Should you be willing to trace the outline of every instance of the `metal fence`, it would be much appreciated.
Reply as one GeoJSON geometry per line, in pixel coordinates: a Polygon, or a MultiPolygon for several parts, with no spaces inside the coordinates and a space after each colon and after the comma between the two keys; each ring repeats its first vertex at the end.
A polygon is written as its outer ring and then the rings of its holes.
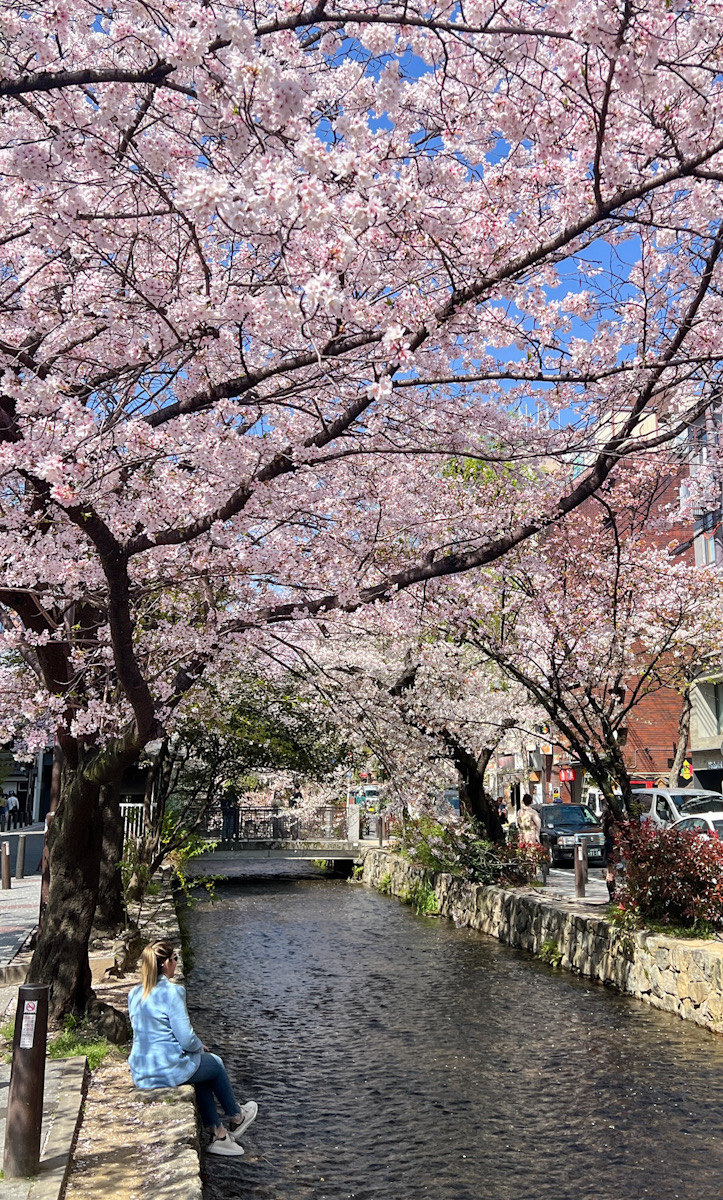
{"type": "Polygon", "coordinates": [[[312,813],[298,813],[293,809],[281,809],[269,807],[247,808],[233,808],[222,810],[220,806],[214,806],[206,816],[205,833],[221,841],[252,840],[275,840],[347,839],[347,815],[346,804],[321,806],[312,813]]]}
{"type": "Polygon", "coordinates": [[[142,837],[145,831],[144,805],[141,803],[121,803],[119,807],[123,821],[124,829],[124,841],[130,838],[138,840],[142,837]]]}
{"type": "MultiPolygon", "coordinates": [[[[328,839],[346,840],[349,833],[347,825],[347,806],[343,804],[321,806],[312,812],[266,807],[222,809],[220,805],[212,806],[206,814],[201,827],[201,832],[219,841],[262,840],[266,841],[328,839]]],[[[124,840],[139,840],[145,832],[144,804],[140,803],[121,803],[120,808],[124,826],[124,840]]]]}

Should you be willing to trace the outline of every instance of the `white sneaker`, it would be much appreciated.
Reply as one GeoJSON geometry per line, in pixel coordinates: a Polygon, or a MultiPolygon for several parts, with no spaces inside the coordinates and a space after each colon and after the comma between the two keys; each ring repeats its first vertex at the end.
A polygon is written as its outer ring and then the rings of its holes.
{"type": "Polygon", "coordinates": [[[241,1106],[241,1122],[235,1129],[229,1129],[232,1138],[238,1140],[242,1134],[246,1131],[256,1118],[258,1111],[258,1104],[252,1100],[241,1106]]]}
{"type": "Polygon", "coordinates": [[[228,1132],[223,1138],[214,1137],[207,1148],[207,1153],[215,1155],[226,1156],[240,1156],[244,1154],[243,1147],[237,1144],[228,1132]]]}

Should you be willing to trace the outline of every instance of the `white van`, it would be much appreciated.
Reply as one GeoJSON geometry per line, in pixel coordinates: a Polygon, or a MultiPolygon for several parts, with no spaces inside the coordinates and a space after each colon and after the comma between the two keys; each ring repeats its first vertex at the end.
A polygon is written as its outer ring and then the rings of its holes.
{"type": "Polygon", "coordinates": [[[701,789],[675,789],[656,787],[654,788],[633,788],[633,796],[641,808],[641,819],[651,821],[660,826],[668,826],[681,817],[700,811],[723,811],[723,796],[717,792],[701,789]]]}

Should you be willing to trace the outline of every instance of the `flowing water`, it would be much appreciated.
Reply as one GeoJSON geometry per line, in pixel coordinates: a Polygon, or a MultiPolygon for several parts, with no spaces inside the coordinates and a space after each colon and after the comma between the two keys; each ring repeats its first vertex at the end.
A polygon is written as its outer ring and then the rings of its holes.
{"type": "Polygon", "coordinates": [[[723,1194],[723,1038],[545,965],[475,932],[416,915],[396,900],[339,880],[268,879],[220,889],[220,903],[198,905],[189,916],[197,962],[188,984],[189,1011],[201,1039],[222,1056],[241,1098],[259,1101],[259,1117],[244,1140],[245,1159],[205,1158],[207,1200],[570,1200],[719,1200],[723,1194]]]}

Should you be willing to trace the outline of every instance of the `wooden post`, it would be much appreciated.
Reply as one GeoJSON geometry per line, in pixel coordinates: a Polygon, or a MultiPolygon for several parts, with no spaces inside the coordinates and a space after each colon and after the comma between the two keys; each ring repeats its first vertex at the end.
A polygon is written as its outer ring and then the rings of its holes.
{"type": "Polygon", "coordinates": [[[17,881],[24,879],[25,860],[26,848],[26,834],[18,834],[15,877],[17,881]]]}
{"type": "Polygon", "coordinates": [[[2,843],[1,856],[2,854],[1,868],[1,882],[2,890],[7,890],[11,888],[10,844],[6,840],[2,843]]]}
{"type": "Polygon", "coordinates": [[[49,989],[47,985],[24,985],[19,988],[14,1035],[11,1075],[8,1096],[3,1166],[5,1179],[30,1177],[37,1174],[39,1165],[44,1087],[49,989]]]}

